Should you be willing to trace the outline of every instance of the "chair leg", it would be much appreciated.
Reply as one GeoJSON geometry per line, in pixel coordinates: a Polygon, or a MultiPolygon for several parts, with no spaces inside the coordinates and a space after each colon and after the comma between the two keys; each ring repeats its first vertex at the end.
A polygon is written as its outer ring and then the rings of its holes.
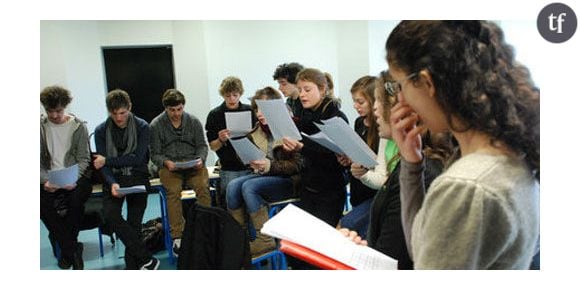
{"type": "Polygon", "coordinates": [[[165,191],[163,189],[159,190],[160,199],[161,215],[164,233],[164,239],[165,247],[169,257],[170,264],[175,265],[176,263],[176,259],[174,255],[173,256],[172,241],[170,231],[170,227],[167,212],[167,206],[166,195],[165,191]]]}
{"type": "Polygon", "coordinates": [[[104,249],[103,245],[102,234],[101,227],[98,227],[98,234],[99,244],[100,256],[101,258],[104,257],[104,249]]]}

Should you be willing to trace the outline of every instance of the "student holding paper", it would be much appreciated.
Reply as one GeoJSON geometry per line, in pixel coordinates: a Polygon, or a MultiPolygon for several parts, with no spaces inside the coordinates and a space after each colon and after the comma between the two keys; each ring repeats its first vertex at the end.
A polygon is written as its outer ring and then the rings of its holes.
{"type": "MultiPolygon", "coordinates": [[[[337,225],[342,213],[346,197],[346,186],[348,179],[346,170],[337,160],[335,153],[313,141],[308,138],[299,141],[286,137],[283,140],[285,150],[293,152],[301,152],[304,158],[304,168],[301,173],[302,190],[300,207],[334,227],[337,225]]],[[[300,99],[304,109],[302,116],[297,126],[300,131],[310,135],[320,131],[315,124],[327,119],[338,116],[348,122],[332,92],[333,83],[330,74],[321,72],[317,69],[308,68],[301,71],[297,77],[297,83],[300,93],[300,99]]]]}
{"type": "Polygon", "coordinates": [[[251,256],[258,256],[274,249],[277,245],[272,238],[259,232],[263,225],[269,218],[266,203],[286,199],[294,196],[297,191],[301,166],[301,155],[297,152],[290,152],[283,150],[281,141],[275,141],[269,129],[267,121],[256,105],[256,100],[263,100],[282,99],[281,95],[273,87],[266,87],[257,91],[252,100],[251,106],[259,120],[254,129],[247,137],[266,155],[265,159],[251,161],[250,165],[254,172],[251,174],[233,179],[227,187],[227,200],[228,210],[236,220],[245,228],[246,224],[246,214],[248,215],[256,231],[256,239],[250,243],[251,256]]]}
{"type": "Polygon", "coordinates": [[[357,163],[353,163],[347,156],[339,155],[339,162],[344,166],[350,166],[349,178],[350,182],[350,202],[352,206],[352,210],[341,219],[340,226],[355,230],[364,238],[368,227],[370,206],[373,198],[378,189],[384,184],[387,178],[386,172],[384,151],[387,143],[387,139],[379,139],[379,134],[377,128],[376,118],[373,112],[373,106],[375,102],[374,94],[376,77],[367,75],[360,78],[352,85],[351,91],[354,107],[359,115],[355,122],[354,130],[374,153],[378,153],[377,158],[378,165],[369,170],[362,165],[357,163]]]}
{"type": "Polygon", "coordinates": [[[201,123],[196,117],[184,111],[185,97],[181,92],[175,89],[167,89],[161,98],[165,110],[151,122],[151,160],[159,169],[160,180],[167,192],[167,206],[174,252],[177,256],[181,243],[181,238],[185,223],[182,211],[181,194],[184,182],[194,190],[196,194],[197,203],[207,207],[211,206],[211,200],[208,181],[209,177],[205,162],[208,152],[208,148],[201,123]],[[193,167],[183,168],[176,166],[176,162],[197,160],[193,167]]]}
{"type": "Polygon", "coordinates": [[[401,154],[401,201],[405,234],[417,269],[529,269],[539,236],[540,120],[540,97],[527,69],[515,60],[513,48],[506,43],[501,28],[491,21],[401,21],[390,34],[386,43],[387,59],[393,80],[387,83],[387,89],[401,100],[392,110],[393,136],[399,146],[401,154]],[[458,143],[461,155],[428,189],[421,186],[425,159],[421,151],[420,133],[427,127],[434,132],[450,131],[458,143]]]}
{"type": "Polygon", "coordinates": [[[89,166],[90,158],[88,132],[84,121],[71,114],[65,112],[66,107],[70,104],[72,98],[69,91],[59,86],[50,86],[43,89],[40,94],[40,100],[47,114],[40,117],[40,218],[49,231],[49,236],[57,242],[61,250],[61,256],[57,265],[62,269],[67,269],[71,267],[76,270],[82,270],[84,266],[82,256],[83,246],[77,239],[84,210],[84,205],[92,191],[90,179],[91,171],[89,166]],[[79,174],[75,183],[59,186],[55,184],[51,184],[48,179],[48,171],[66,168],[78,164],[79,174]]]}
{"type": "Polygon", "coordinates": [[[235,178],[249,174],[251,172],[239,159],[229,141],[230,133],[226,126],[225,115],[226,112],[234,112],[251,111],[251,123],[254,124],[257,120],[254,113],[249,105],[241,103],[240,98],[244,91],[241,79],[231,76],[224,79],[221,84],[219,91],[224,100],[222,104],[211,110],[207,117],[205,128],[206,134],[210,149],[216,152],[219,158],[220,167],[220,187],[217,200],[219,207],[226,208],[225,200],[227,184],[235,178]]]}
{"type": "Polygon", "coordinates": [[[150,187],[148,167],[150,131],[147,122],[131,113],[131,101],[129,95],[123,90],[117,89],[107,93],[106,104],[109,115],[106,121],[97,126],[95,130],[95,139],[97,154],[94,162],[95,168],[101,171],[105,180],[103,186],[104,196],[103,207],[106,221],[111,224],[114,231],[126,247],[124,256],[127,269],[155,270],[159,267],[160,261],[152,256],[146,248],[141,236],[142,219],[147,205],[147,192],[124,195],[116,190],[122,187],[128,187],[136,185],[145,185],[148,192],[150,187]],[[125,199],[127,203],[127,219],[123,219],[122,208],[125,199]]]}

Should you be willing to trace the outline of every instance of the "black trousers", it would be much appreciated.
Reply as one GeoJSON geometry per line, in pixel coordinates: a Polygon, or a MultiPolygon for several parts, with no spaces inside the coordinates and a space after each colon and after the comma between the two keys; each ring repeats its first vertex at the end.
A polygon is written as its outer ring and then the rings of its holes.
{"type": "MultiPolygon", "coordinates": [[[[111,185],[104,185],[103,189],[104,195],[103,203],[105,219],[125,246],[125,261],[127,269],[138,269],[144,264],[151,260],[152,255],[146,248],[141,235],[142,221],[147,204],[148,193],[140,193],[129,194],[121,198],[113,197],[111,193],[111,185]],[[127,219],[125,220],[122,215],[122,207],[125,199],[127,203],[127,219]]],[[[120,187],[125,187],[137,185],[145,185],[149,193],[150,189],[150,185],[148,177],[130,176],[115,176],[116,181],[119,183],[120,187]]]]}
{"type": "Polygon", "coordinates": [[[84,211],[84,205],[92,192],[92,184],[88,178],[82,177],[77,181],[77,186],[72,190],[59,189],[53,193],[47,192],[41,184],[40,187],[40,218],[48,230],[50,235],[57,241],[61,249],[61,257],[71,260],[76,249],[77,239],[84,211]],[[56,211],[66,209],[66,214],[61,215],[56,211]]]}

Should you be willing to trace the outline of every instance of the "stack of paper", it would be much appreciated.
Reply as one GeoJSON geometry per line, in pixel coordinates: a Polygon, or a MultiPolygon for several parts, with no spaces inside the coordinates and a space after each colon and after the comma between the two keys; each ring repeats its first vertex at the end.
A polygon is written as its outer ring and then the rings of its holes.
{"type": "Polygon", "coordinates": [[[263,225],[261,232],[268,235],[295,243],[338,261],[355,269],[366,269],[370,270],[379,269],[397,269],[397,261],[369,247],[358,245],[351,241],[331,226],[295,206],[290,204],[263,225]]]}

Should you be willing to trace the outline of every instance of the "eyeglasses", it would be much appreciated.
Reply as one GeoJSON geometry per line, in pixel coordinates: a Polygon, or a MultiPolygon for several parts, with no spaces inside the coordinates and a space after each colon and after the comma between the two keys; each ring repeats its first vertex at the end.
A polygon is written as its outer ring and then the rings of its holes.
{"type": "Polygon", "coordinates": [[[412,73],[404,78],[404,79],[399,81],[391,80],[387,80],[385,83],[385,88],[388,94],[392,96],[396,96],[400,92],[402,88],[402,84],[406,81],[416,76],[418,74],[416,73],[412,73]]]}

